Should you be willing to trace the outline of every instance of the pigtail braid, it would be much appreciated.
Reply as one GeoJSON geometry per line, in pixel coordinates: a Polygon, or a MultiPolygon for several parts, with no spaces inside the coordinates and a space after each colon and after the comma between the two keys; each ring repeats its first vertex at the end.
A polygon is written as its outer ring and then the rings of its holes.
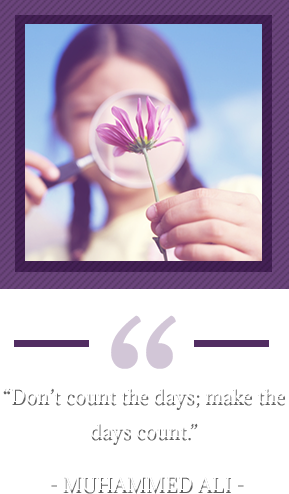
{"type": "Polygon", "coordinates": [[[90,202],[90,185],[88,181],[80,175],[73,184],[74,194],[74,209],[72,219],[70,226],[70,239],[69,248],[71,260],[80,260],[88,245],[90,234],[90,213],[91,209],[90,202]]]}

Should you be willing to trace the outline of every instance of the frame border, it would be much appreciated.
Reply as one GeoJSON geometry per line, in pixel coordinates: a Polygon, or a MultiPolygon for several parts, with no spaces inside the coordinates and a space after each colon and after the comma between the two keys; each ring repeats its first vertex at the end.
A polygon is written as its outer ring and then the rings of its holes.
{"type": "Polygon", "coordinates": [[[226,15],[162,16],[156,15],[95,16],[17,15],[15,19],[15,134],[15,197],[15,272],[54,272],[66,273],[71,272],[86,273],[90,272],[107,273],[172,273],[213,272],[217,273],[248,272],[272,272],[272,15],[226,15]],[[263,213],[262,228],[262,236],[263,244],[262,261],[220,262],[171,261],[165,264],[161,262],[143,262],[55,261],[25,261],[25,230],[24,197],[23,193],[25,177],[23,164],[24,160],[25,138],[25,91],[23,82],[25,75],[25,24],[93,24],[97,23],[172,24],[262,24],[262,176],[263,213]]]}

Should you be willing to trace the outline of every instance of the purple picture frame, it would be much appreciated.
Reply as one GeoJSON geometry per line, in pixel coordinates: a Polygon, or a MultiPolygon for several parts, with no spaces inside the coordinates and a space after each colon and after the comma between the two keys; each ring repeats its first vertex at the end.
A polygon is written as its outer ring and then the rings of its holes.
{"type": "MultiPolygon", "coordinates": [[[[272,80],[271,76],[272,58],[272,15],[245,15],[233,15],[238,7],[238,14],[242,8],[238,5],[235,9],[230,1],[230,15],[226,15],[224,4],[222,15],[208,15],[210,11],[209,4],[203,11],[203,15],[189,15],[192,6],[188,7],[179,5],[177,13],[168,15],[121,15],[121,7],[113,9],[113,15],[96,16],[76,15],[68,15],[60,8],[62,15],[22,15],[16,16],[15,43],[16,81],[15,158],[16,173],[15,190],[15,240],[14,236],[14,213],[12,192],[13,182],[13,159],[4,145],[13,140],[13,115],[9,115],[1,137],[4,162],[11,165],[3,167],[2,199],[6,205],[2,231],[2,238],[1,277],[0,288],[194,288],[287,288],[288,260],[283,258],[286,235],[280,224],[276,229],[278,221],[274,221],[274,213],[282,207],[283,212],[288,206],[288,200],[274,195],[274,186],[277,180],[279,190],[284,190],[285,183],[288,178],[288,171],[283,169],[281,178],[279,171],[271,166],[272,158],[272,80]],[[93,23],[97,22],[130,23],[226,23],[261,23],[263,27],[263,195],[264,199],[263,214],[263,262],[172,262],[168,263],[154,262],[24,262],[24,196],[23,191],[24,165],[24,87],[23,83],[24,53],[24,23],[93,23]],[[275,207],[272,213],[272,173],[273,171],[273,203],[275,207]]],[[[11,58],[7,72],[11,88],[6,87],[6,101],[13,96],[13,71],[11,58]]],[[[275,134],[278,145],[277,155],[281,158],[281,149],[283,144],[277,130],[275,134]]],[[[277,102],[285,88],[279,78],[277,102]]],[[[279,42],[278,46],[282,53],[282,31],[278,30],[277,35],[279,42]]],[[[286,33],[283,17],[279,14],[278,19],[286,33]]],[[[276,62],[280,75],[281,63],[279,57],[276,62]]],[[[249,10],[254,12],[254,4],[250,3],[249,10]]],[[[77,13],[78,5],[69,10],[77,13]]],[[[283,106],[279,105],[279,121],[283,106]]],[[[106,15],[110,7],[106,3],[106,15]]],[[[281,128],[278,120],[277,127],[281,128]]]]}

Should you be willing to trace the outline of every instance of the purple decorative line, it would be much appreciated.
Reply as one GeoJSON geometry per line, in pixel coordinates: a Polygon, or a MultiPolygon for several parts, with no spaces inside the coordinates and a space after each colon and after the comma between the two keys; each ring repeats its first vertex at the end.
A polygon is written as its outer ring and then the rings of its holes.
{"type": "Polygon", "coordinates": [[[14,347],[89,347],[89,340],[14,340],[14,347]]]}
{"type": "Polygon", "coordinates": [[[194,347],[269,347],[269,340],[194,340],[194,347]]]}

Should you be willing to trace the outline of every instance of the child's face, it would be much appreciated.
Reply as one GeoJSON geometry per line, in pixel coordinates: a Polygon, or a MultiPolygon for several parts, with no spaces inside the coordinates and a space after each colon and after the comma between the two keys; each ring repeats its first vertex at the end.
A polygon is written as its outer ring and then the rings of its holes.
{"type": "MultiPolygon", "coordinates": [[[[153,92],[161,94],[172,100],[171,94],[167,85],[160,76],[147,66],[121,56],[115,55],[110,58],[97,68],[93,70],[88,77],[84,77],[84,81],[77,85],[76,89],[70,91],[64,99],[62,114],[62,121],[64,124],[64,137],[71,145],[76,159],[90,154],[89,143],[89,129],[92,117],[100,105],[109,97],[120,91],[131,90],[141,91],[147,93],[153,92]]],[[[91,181],[99,183],[105,192],[120,193],[133,193],[133,189],[127,189],[112,182],[100,172],[97,166],[90,168],[83,172],[87,178],[91,181]]],[[[82,64],[78,72],[71,76],[69,83],[73,85],[73,78],[77,78],[81,77],[80,70],[84,75],[86,69],[88,71],[90,62],[82,64]]]]}

